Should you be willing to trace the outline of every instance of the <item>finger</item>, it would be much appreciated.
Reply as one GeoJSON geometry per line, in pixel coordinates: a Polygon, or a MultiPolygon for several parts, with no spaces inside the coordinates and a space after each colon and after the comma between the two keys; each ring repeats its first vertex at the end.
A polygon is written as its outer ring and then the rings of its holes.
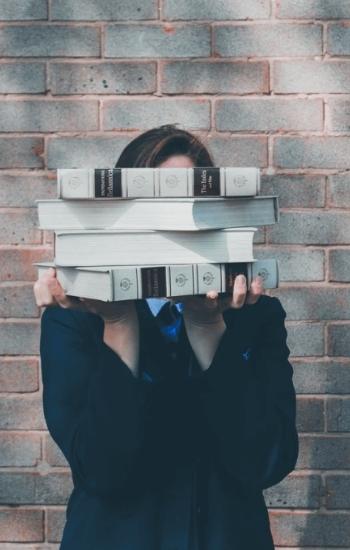
{"type": "Polygon", "coordinates": [[[52,295],[46,284],[39,279],[34,284],[33,289],[36,303],[38,307],[53,305],[58,305],[55,299],[52,295]]]}
{"type": "Polygon", "coordinates": [[[240,308],[244,305],[246,297],[247,289],[246,277],[242,274],[241,274],[236,277],[236,278],[234,282],[233,293],[233,298],[231,303],[231,307],[236,308],[240,308]]]}
{"type": "Polygon", "coordinates": [[[254,304],[259,300],[260,296],[264,293],[263,280],[261,276],[256,276],[253,280],[251,284],[250,289],[247,295],[246,303],[250,304],[254,304]]]}
{"type": "Polygon", "coordinates": [[[57,304],[64,308],[68,308],[73,306],[73,301],[66,294],[64,290],[59,282],[56,277],[51,277],[47,282],[47,286],[53,298],[56,300],[57,304]]]}
{"type": "Polygon", "coordinates": [[[206,293],[205,303],[208,308],[211,309],[211,310],[216,308],[218,304],[218,297],[219,295],[217,291],[215,290],[211,290],[206,293]]]}

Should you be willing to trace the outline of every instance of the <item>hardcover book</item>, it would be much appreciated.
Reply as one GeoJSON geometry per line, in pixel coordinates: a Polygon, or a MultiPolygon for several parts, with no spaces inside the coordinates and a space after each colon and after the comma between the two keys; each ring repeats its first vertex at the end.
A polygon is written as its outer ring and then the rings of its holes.
{"type": "Polygon", "coordinates": [[[214,290],[220,293],[232,293],[234,281],[238,274],[243,273],[247,278],[248,289],[253,278],[259,274],[264,280],[264,288],[276,288],[279,282],[277,261],[273,259],[265,259],[247,263],[191,264],[177,265],[137,266],[66,267],[58,266],[53,262],[43,262],[34,264],[38,269],[39,278],[49,267],[55,267],[57,278],[67,295],[107,301],[115,301],[156,297],[176,297],[188,295],[206,294],[209,290],[214,290]]]}
{"type": "Polygon", "coordinates": [[[58,198],[69,199],[99,199],[141,197],[178,197],[253,196],[258,194],[260,190],[260,172],[258,168],[220,167],[195,167],[191,168],[135,168],[85,169],[57,169],[58,198]]]}
{"type": "Polygon", "coordinates": [[[59,231],[55,234],[55,246],[56,264],[63,266],[73,266],[128,265],[143,264],[147,265],[197,263],[218,263],[249,262],[253,261],[253,237],[257,229],[252,227],[231,229],[200,231],[195,232],[191,231],[113,230],[59,231]]]}
{"type": "Polygon", "coordinates": [[[250,226],[258,226],[276,224],[279,219],[278,196],[258,196],[256,197],[222,198],[173,198],[117,200],[113,199],[103,202],[96,200],[89,201],[83,200],[68,201],[59,199],[55,200],[37,200],[40,229],[58,230],[73,229],[139,229],[193,231],[208,229],[219,229],[250,226]]]}

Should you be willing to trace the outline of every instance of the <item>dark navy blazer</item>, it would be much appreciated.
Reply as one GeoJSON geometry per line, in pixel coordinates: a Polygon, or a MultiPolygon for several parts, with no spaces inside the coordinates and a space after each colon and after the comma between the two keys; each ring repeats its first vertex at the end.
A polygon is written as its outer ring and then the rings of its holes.
{"type": "Polygon", "coordinates": [[[140,325],[140,376],[136,378],[121,358],[103,342],[103,320],[95,314],[54,307],[47,307],[42,315],[40,347],[43,385],[43,406],[48,429],[68,461],[72,471],[74,488],[69,500],[61,550],[270,550],[274,548],[262,490],[279,482],[294,469],[298,453],[298,438],[295,426],[295,393],[284,324],[285,313],[278,299],[263,295],[256,304],[225,311],[224,318],[227,327],[210,366],[205,372],[201,371],[182,326],[178,344],[167,343],[145,300],[136,302],[140,325]]]}

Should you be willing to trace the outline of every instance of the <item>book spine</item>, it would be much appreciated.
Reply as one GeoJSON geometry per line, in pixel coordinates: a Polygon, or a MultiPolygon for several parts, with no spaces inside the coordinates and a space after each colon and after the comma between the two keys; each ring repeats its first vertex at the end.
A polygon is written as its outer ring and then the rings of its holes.
{"type": "MultiPolygon", "coordinates": [[[[94,298],[105,300],[108,295],[112,301],[116,301],[151,298],[170,297],[174,298],[189,295],[202,295],[215,289],[219,294],[224,293],[232,294],[235,279],[240,274],[244,274],[247,279],[247,285],[248,289],[254,276],[260,275],[263,279],[264,289],[277,288],[279,283],[278,272],[278,262],[274,259],[265,259],[252,262],[213,264],[195,264],[156,266],[133,266],[113,268],[105,268],[110,274],[110,291],[104,290],[104,296],[93,295],[94,298]]],[[[92,272],[87,269],[55,266],[52,262],[32,264],[37,266],[39,278],[49,267],[55,267],[57,271],[57,277],[60,283],[65,285],[67,295],[78,295],[72,292],[72,287],[77,278],[69,276],[78,271],[81,275],[92,272]]],[[[95,272],[96,278],[99,278],[99,273],[95,272]]],[[[89,298],[90,296],[80,296],[89,298]]]]}
{"type": "Polygon", "coordinates": [[[114,277],[114,295],[116,300],[139,299],[183,296],[188,295],[201,295],[213,290],[219,293],[227,293],[232,294],[235,278],[242,273],[247,279],[247,285],[249,289],[253,277],[259,275],[263,278],[264,288],[276,288],[278,284],[278,268],[277,261],[273,259],[268,260],[259,260],[255,262],[215,264],[194,264],[141,267],[132,267],[124,269],[113,269],[114,277]]]}
{"type": "Polygon", "coordinates": [[[95,169],[94,172],[94,196],[97,198],[121,198],[122,196],[121,173],[121,169],[95,169]]]}
{"type": "Polygon", "coordinates": [[[217,167],[196,167],[192,168],[125,168],[103,169],[57,169],[57,182],[58,198],[71,199],[120,198],[177,197],[256,196],[260,189],[260,170],[255,168],[217,167]]]}

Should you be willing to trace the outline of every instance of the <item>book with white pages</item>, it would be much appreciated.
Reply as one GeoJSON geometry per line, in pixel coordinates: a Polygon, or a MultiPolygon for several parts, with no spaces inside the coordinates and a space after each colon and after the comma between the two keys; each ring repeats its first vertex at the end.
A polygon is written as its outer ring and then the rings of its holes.
{"type": "Polygon", "coordinates": [[[274,259],[264,259],[246,263],[192,264],[148,266],[119,266],[81,267],[64,267],[57,265],[53,262],[42,262],[36,263],[39,278],[50,266],[55,268],[57,278],[67,295],[106,301],[115,301],[162,297],[171,297],[175,298],[180,296],[204,294],[210,291],[214,290],[220,293],[232,293],[234,281],[238,274],[244,274],[247,279],[247,287],[249,288],[254,277],[261,275],[265,289],[278,287],[279,280],[278,273],[278,262],[274,259]]]}
{"type": "Polygon", "coordinates": [[[260,190],[260,169],[252,167],[191,167],[185,168],[163,167],[147,167],[143,168],[87,168],[57,169],[57,197],[64,199],[99,199],[141,197],[186,197],[221,196],[253,196],[258,194],[260,190]]]}
{"type": "Polygon", "coordinates": [[[151,264],[218,263],[247,262],[253,261],[253,239],[257,228],[253,227],[203,231],[163,231],[141,230],[96,230],[74,231],[55,231],[55,256],[57,264],[63,266],[86,266],[151,264]]]}
{"type": "Polygon", "coordinates": [[[113,199],[103,202],[96,200],[90,201],[82,200],[68,201],[60,199],[37,200],[39,224],[41,229],[56,230],[77,229],[137,229],[198,231],[199,230],[271,225],[279,222],[279,205],[277,196],[258,196],[256,197],[219,198],[130,199],[122,200],[113,199]]]}

